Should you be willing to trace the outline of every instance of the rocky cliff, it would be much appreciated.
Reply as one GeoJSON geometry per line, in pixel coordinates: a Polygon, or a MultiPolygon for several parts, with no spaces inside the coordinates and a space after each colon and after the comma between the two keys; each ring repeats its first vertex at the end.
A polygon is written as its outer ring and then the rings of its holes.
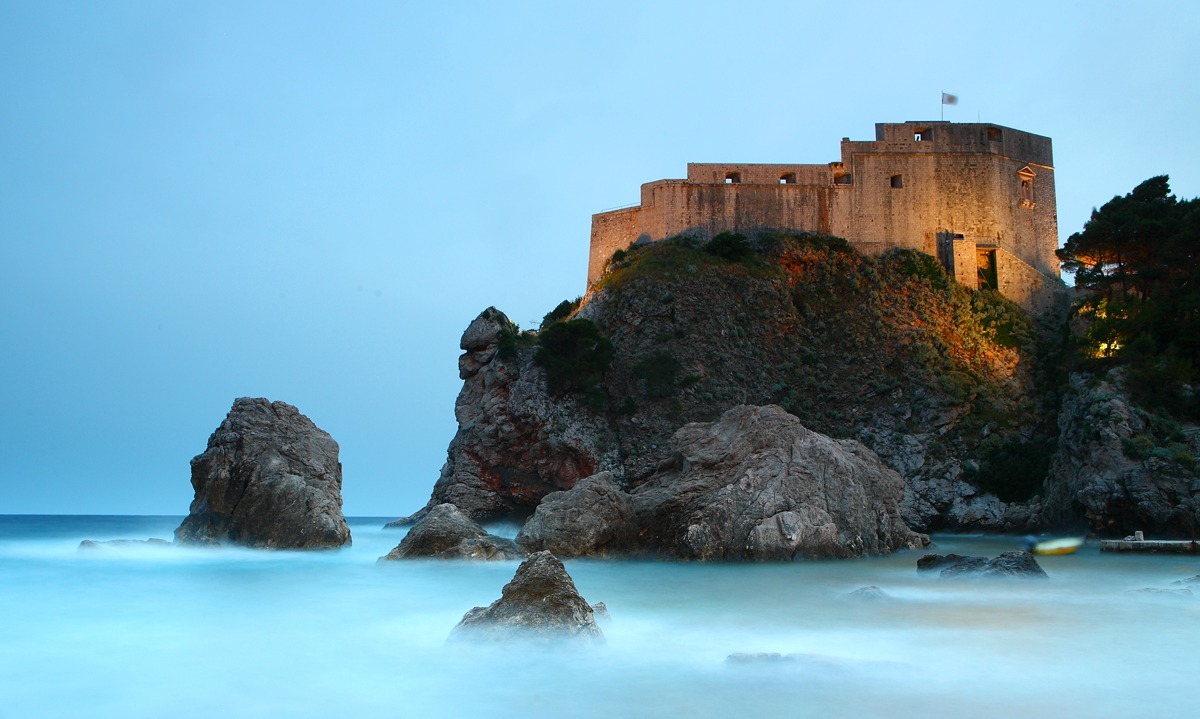
{"type": "Polygon", "coordinates": [[[1200,506],[1200,482],[1194,457],[1200,454],[1200,426],[1184,425],[1138,406],[1130,396],[1123,368],[1102,373],[1076,373],[1071,376],[1059,418],[1061,438],[1045,488],[1045,498],[1038,508],[1047,523],[1054,525],[1074,524],[1108,537],[1128,535],[1139,529],[1156,536],[1196,537],[1200,506]]]}
{"type": "Polygon", "coordinates": [[[451,502],[475,519],[531,514],[542,498],[603,470],[623,489],[636,492],[672,454],[671,435],[688,422],[711,422],[736,405],[779,405],[814,432],[863,443],[904,479],[901,517],[912,529],[1024,529],[1033,514],[1018,504],[1038,491],[1053,447],[1056,405],[1053,394],[1039,389],[1038,346],[1030,319],[996,293],[970,291],[950,281],[933,258],[912,251],[865,258],[834,237],[763,235],[753,240],[718,238],[704,246],[684,238],[643,247],[621,256],[578,306],[563,305],[544,322],[540,332],[521,332],[499,311],[488,308],[464,332],[459,372],[465,383],[455,406],[459,427],[428,507],[451,502]]]}

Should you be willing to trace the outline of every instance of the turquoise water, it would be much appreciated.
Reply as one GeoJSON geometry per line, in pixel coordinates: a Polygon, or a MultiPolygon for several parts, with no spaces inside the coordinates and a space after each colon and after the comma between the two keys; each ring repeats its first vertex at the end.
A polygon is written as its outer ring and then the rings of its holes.
{"type": "MultiPolygon", "coordinates": [[[[351,519],[354,547],[337,552],[305,553],[139,546],[80,553],[80,539],[170,537],[181,517],[2,517],[0,528],[0,716],[10,717],[530,717],[732,717],[766,712],[803,717],[1109,717],[1194,715],[1193,679],[1200,666],[1200,598],[1126,593],[1200,574],[1196,557],[1107,555],[1090,544],[1073,556],[1042,558],[1050,582],[948,582],[915,573],[916,552],[851,561],[740,565],[569,560],[567,566],[585,599],[606,602],[612,615],[603,646],[583,649],[447,645],[444,640],[465,611],[496,599],[518,563],[376,562],[403,534],[380,529],[383,518],[351,519]],[[801,653],[806,657],[789,663],[742,665],[724,661],[733,652],[801,653]],[[865,585],[877,585],[896,599],[887,603],[849,602],[843,595],[865,585]]],[[[990,556],[1018,546],[1017,538],[936,537],[937,550],[990,556]]]]}

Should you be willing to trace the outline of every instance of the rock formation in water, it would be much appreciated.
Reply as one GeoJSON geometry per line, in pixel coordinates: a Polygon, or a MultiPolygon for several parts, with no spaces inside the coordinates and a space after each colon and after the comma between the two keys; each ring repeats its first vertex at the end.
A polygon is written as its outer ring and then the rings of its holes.
{"type": "Polygon", "coordinates": [[[171,543],[166,540],[158,538],[151,538],[143,540],[127,539],[103,540],[81,540],[78,551],[90,551],[112,549],[163,547],[171,546],[171,543]]]}
{"type": "Polygon", "coordinates": [[[380,559],[389,560],[420,558],[505,560],[522,558],[524,555],[511,540],[489,534],[452,504],[444,503],[435,506],[416,522],[397,547],[380,559]]]}
{"type": "Polygon", "coordinates": [[[799,419],[776,406],[761,407],[741,406],[726,411],[717,422],[688,424],[670,440],[674,453],[647,482],[631,493],[639,544],[646,550],[684,559],[778,560],[845,557],[887,553],[900,548],[924,546],[928,539],[909,530],[900,516],[899,505],[904,493],[904,479],[885,465],[872,452],[854,439],[835,440],[804,428],[799,419]]]}
{"type": "Polygon", "coordinates": [[[1194,456],[1200,456],[1200,429],[1186,433],[1171,421],[1134,406],[1123,386],[1123,372],[1117,369],[1098,379],[1085,374],[1072,374],[1060,415],[1060,443],[1046,487],[1041,513],[1058,524],[1067,524],[1081,516],[1091,530],[1107,536],[1123,536],[1139,530],[1160,535],[1193,537],[1200,522],[1200,481],[1194,468],[1194,456]]]}
{"type": "Polygon", "coordinates": [[[206,451],[191,460],[191,480],[195,493],[188,516],[174,533],[176,542],[188,544],[237,544],[252,547],[282,549],[338,548],[350,542],[350,532],[343,515],[341,493],[342,473],[337,442],[291,405],[259,398],[238,398],[225,419],[209,439],[206,451]]]}
{"type": "Polygon", "coordinates": [[[560,557],[598,556],[610,553],[622,553],[630,550],[635,531],[629,495],[617,488],[611,472],[601,472],[578,482],[572,489],[552,493],[543,498],[533,515],[525,523],[516,537],[516,544],[528,552],[548,550],[560,557]]]}
{"type": "Polygon", "coordinates": [[[992,559],[952,554],[945,555],[929,554],[920,558],[917,563],[918,571],[937,571],[942,578],[997,578],[1012,577],[1035,578],[1049,578],[1032,554],[1026,551],[1011,551],[1003,553],[992,559]]]}
{"type": "Polygon", "coordinates": [[[447,459],[427,507],[401,522],[413,522],[437,504],[451,503],[475,519],[506,517],[516,512],[531,511],[546,494],[572,487],[578,479],[595,473],[600,464],[619,464],[616,452],[603,446],[609,436],[605,418],[581,410],[573,399],[553,399],[546,390],[544,373],[533,364],[532,353],[513,349],[518,339],[514,325],[501,312],[489,307],[471,323],[462,336],[459,375],[465,382],[454,407],[459,429],[449,446],[447,459]]]}
{"type": "Polygon", "coordinates": [[[540,332],[519,332],[503,314],[489,307],[464,332],[459,370],[464,383],[455,408],[459,427],[427,507],[450,501],[474,519],[529,516],[544,498],[602,470],[610,472],[617,487],[629,492],[646,483],[674,452],[671,436],[688,422],[710,422],[737,405],[781,405],[815,433],[861,441],[906,480],[901,515],[913,529],[1023,529],[1033,515],[1009,510],[1034,491],[1044,472],[1030,480],[1008,460],[1049,456],[1038,433],[1052,412],[1041,406],[1032,364],[1034,337],[1029,319],[997,294],[972,292],[948,279],[932,258],[911,251],[865,258],[831,237],[763,235],[748,258],[730,260],[687,240],[659,243],[628,252],[578,306],[548,315],[540,332]],[[611,344],[611,361],[589,365],[578,347],[546,344],[552,329],[581,321],[611,344]],[[995,492],[1014,476],[1027,484],[1002,498],[995,492]]]}
{"type": "Polygon", "coordinates": [[[451,639],[470,639],[487,641],[530,640],[542,641],[567,640],[603,641],[603,635],[596,623],[593,609],[580,595],[562,563],[549,551],[541,551],[533,554],[520,565],[513,579],[502,589],[502,597],[487,607],[477,607],[467,612],[451,634],[451,639]]]}
{"type": "Polygon", "coordinates": [[[876,586],[872,585],[859,588],[844,595],[844,599],[855,602],[873,603],[884,602],[891,602],[896,601],[894,597],[876,586]]]}

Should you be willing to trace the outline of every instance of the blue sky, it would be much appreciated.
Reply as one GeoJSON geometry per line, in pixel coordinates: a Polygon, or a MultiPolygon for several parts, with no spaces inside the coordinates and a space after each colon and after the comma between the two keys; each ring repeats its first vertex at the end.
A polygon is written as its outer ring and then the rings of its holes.
{"type": "Polygon", "coordinates": [[[993,122],[1053,137],[1061,239],[1078,230],[1092,208],[1155,174],[1170,173],[1176,195],[1200,196],[1198,7],[1190,3],[962,3],[766,2],[508,3],[10,2],[0,3],[0,229],[4,279],[0,284],[0,513],[185,513],[192,496],[188,466],[238,396],[264,396],[294,404],[341,443],[346,512],[355,515],[405,515],[425,502],[453,434],[459,334],[480,310],[494,304],[523,326],[584,289],[590,214],[637,201],[640,183],[684,174],[686,162],[826,162],[838,159],[840,138],[873,139],[873,123],[938,118],[942,89],[959,95],[946,120],[993,122]]]}

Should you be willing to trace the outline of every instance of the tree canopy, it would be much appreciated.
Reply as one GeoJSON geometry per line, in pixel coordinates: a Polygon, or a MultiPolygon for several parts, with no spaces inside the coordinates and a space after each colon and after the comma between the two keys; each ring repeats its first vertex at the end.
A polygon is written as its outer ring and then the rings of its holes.
{"type": "Polygon", "coordinates": [[[1200,199],[1180,200],[1171,194],[1167,175],[1151,177],[1124,196],[1117,196],[1093,212],[1081,231],[1070,236],[1064,247],[1057,252],[1065,270],[1074,274],[1076,286],[1089,290],[1080,306],[1080,315],[1091,321],[1084,341],[1093,355],[1128,362],[1143,372],[1162,372],[1169,367],[1171,377],[1156,378],[1164,393],[1180,381],[1194,381],[1200,361],[1200,199]]]}

